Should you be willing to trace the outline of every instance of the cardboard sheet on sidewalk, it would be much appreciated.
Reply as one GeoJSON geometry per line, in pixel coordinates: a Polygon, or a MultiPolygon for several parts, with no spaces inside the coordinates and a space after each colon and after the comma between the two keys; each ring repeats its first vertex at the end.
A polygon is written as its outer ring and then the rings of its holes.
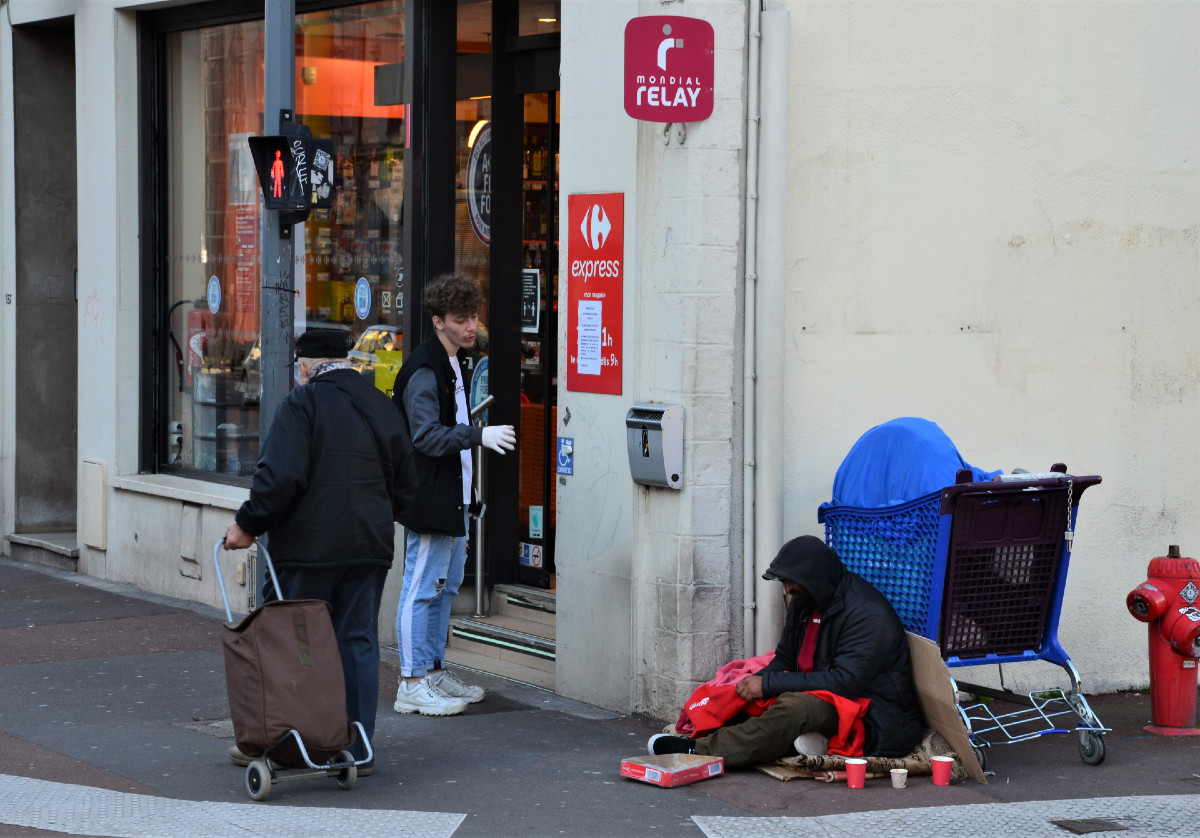
{"type": "Polygon", "coordinates": [[[924,716],[928,725],[940,734],[953,749],[968,776],[984,784],[988,782],[974,754],[966,727],[957,708],[957,698],[949,668],[943,660],[938,645],[932,641],[909,632],[907,636],[912,662],[914,678],[924,716]]]}
{"type": "Polygon", "coordinates": [[[662,755],[624,759],[621,763],[621,776],[669,788],[689,784],[723,774],[723,759],[719,757],[704,756],[697,754],[667,754],[662,755]]]}

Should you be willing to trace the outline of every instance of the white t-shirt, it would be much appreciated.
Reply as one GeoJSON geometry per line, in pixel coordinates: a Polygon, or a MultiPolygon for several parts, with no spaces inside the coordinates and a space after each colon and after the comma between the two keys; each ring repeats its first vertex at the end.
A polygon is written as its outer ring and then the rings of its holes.
{"type": "MultiPolygon", "coordinates": [[[[457,355],[451,355],[450,360],[456,379],[455,387],[456,423],[462,425],[468,425],[470,420],[467,405],[462,372],[457,355]]],[[[471,501],[473,478],[473,465],[472,450],[468,448],[460,451],[460,459],[462,464],[463,486],[463,502],[468,505],[471,501]]]]}

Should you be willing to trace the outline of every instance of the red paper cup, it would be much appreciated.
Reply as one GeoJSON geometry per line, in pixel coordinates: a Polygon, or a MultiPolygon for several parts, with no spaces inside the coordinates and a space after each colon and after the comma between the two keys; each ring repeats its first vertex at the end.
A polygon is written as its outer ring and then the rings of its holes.
{"type": "Polygon", "coordinates": [[[932,777],[934,785],[944,786],[948,786],[950,782],[952,768],[954,759],[952,757],[944,756],[934,756],[932,759],[932,777]]]}
{"type": "Polygon", "coordinates": [[[857,758],[848,758],[845,760],[846,768],[847,784],[848,788],[857,789],[865,788],[866,759],[857,758]]]}

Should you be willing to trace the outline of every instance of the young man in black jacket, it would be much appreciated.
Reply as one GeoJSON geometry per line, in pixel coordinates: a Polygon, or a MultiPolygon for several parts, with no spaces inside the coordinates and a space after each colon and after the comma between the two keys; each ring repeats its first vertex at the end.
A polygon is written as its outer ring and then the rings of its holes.
{"type": "MultiPolygon", "coordinates": [[[[279,406],[262,447],[249,497],[226,529],[225,550],[248,548],[256,536],[267,532],[272,559],[284,599],[318,599],[329,602],[343,665],[349,721],[361,722],[369,739],[373,736],[378,702],[379,662],[378,618],[384,581],[393,561],[395,522],[416,491],[411,444],[393,404],[348,364],[345,336],[333,330],[308,330],[297,341],[297,360],[303,385],[293,389],[279,406]]],[[[229,757],[237,764],[248,764],[251,759],[232,746],[229,757]]],[[[367,755],[362,742],[350,748],[358,760],[367,755]]],[[[373,765],[359,767],[358,776],[370,775],[373,765]]]]}
{"type": "Polygon", "coordinates": [[[461,713],[467,704],[483,699],[483,688],[465,684],[443,666],[452,603],[465,574],[468,508],[472,489],[472,448],[480,444],[502,455],[516,446],[513,425],[478,427],[470,425],[466,397],[469,387],[468,352],[475,344],[483,296],[475,282],[462,274],[445,274],[428,283],[423,298],[436,332],[405,358],[394,385],[393,396],[411,434],[420,491],[398,521],[406,528],[406,551],[403,586],[397,612],[397,633],[402,673],[394,706],[395,712],[443,716],[461,713]]]}
{"type": "Polygon", "coordinates": [[[889,602],[868,582],[846,568],[834,552],[815,536],[801,536],[784,545],[762,578],[781,581],[790,602],[784,627],[773,659],[764,669],[741,680],[735,690],[741,699],[777,698],[765,712],[696,739],[659,734],[649,740],[650,754],[693,753],[723,757],[730,768],[775,761],[793,751],[793,743],[801,734],[818,733],[827,739],[838,733],[839,712],[834,704],[810,693],[821,690],[851,700],[870,699],[863,721],[863,754],[871,756],[906,756],[921,739],[924,726],[913,682],[906,635],[902,623],[889,602]]]}

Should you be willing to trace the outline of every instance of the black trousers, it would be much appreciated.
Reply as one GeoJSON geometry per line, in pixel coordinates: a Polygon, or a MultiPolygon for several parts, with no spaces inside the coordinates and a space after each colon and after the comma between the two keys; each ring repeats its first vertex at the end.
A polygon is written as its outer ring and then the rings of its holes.
{"type": "MultiPolygon", "coordinates": [[[[277,576],[284,599],[316,599],[329,602],[332,608],[332,622],[341,655],[345,686],[348,719],[362,723],[368,738],[373,741],[378,704],[380,653],[378,634],[378,619],[384,583],[389,568],[377,566],[354,565],[343,568],[315,570],[277,570],[277,576]]],[[[356,759],[364,759],[367,753],[362,742],[356,741],[350,749],[356,759]]]]}

